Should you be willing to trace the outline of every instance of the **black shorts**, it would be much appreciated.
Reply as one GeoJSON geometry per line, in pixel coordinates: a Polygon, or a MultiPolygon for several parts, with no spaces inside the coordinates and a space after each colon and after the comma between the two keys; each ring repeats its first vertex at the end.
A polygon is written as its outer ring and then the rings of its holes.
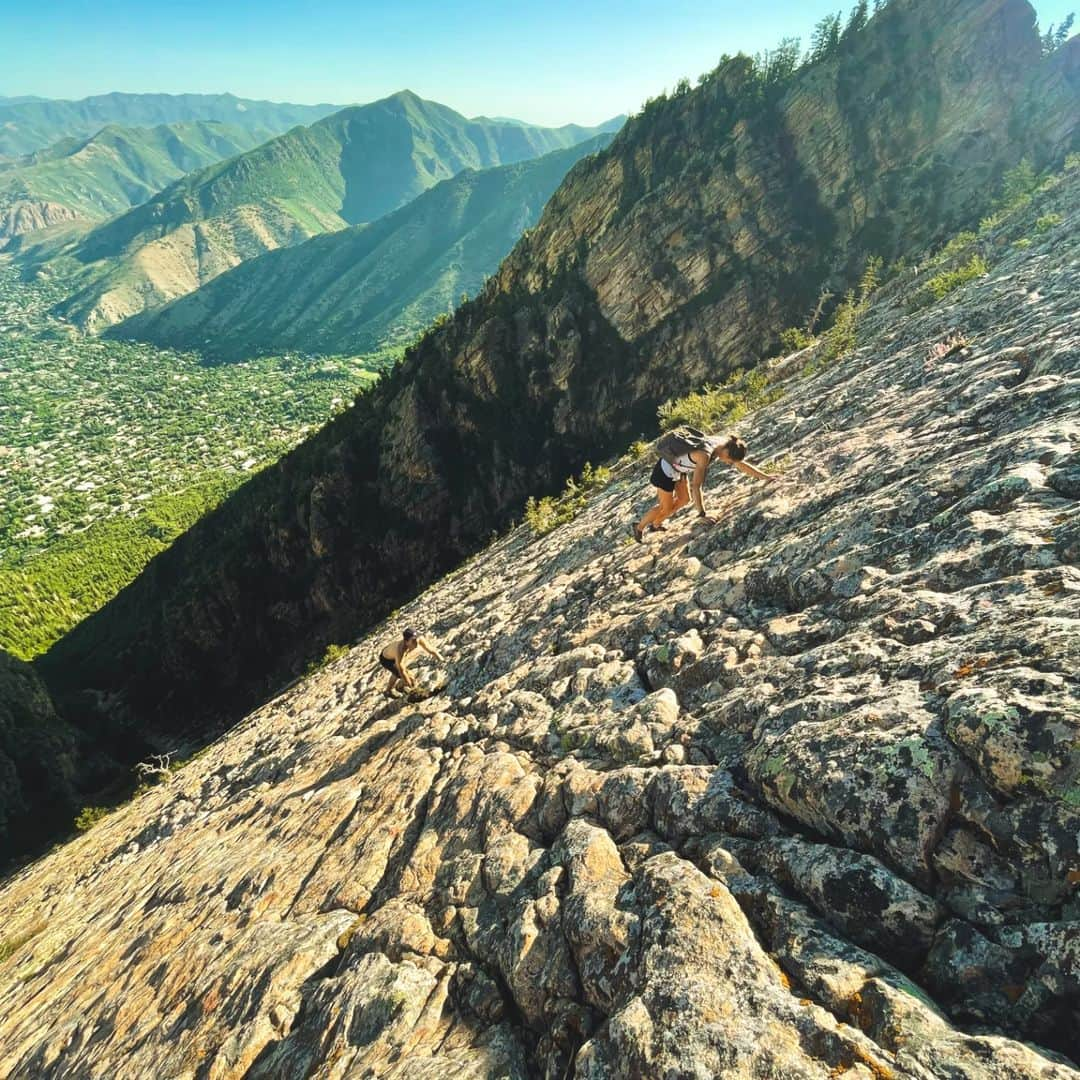
{"type": "Polygon", "coordinates": [[[659,459],[650,477],[650,484],[660,490],[669,493],[673,493],[678,482],[667,475],[662,468],[663,463],[663,459],[659,459]]]}
{"type": "Polygon", "coordinates": [[[383,655],[380,655],[379,660],[380,664],[386,669],[395,675],[399,675],[398,668],[396,662],[383,655]]]}

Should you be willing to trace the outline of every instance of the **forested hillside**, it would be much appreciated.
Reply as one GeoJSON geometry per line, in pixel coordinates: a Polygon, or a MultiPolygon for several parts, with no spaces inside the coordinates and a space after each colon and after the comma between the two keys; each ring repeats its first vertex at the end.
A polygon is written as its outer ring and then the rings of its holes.
{"type": "Polygon", "coordinates": [[[29,97],[0,99],[0,157],[16,158],[44,148],[63,138],[87,138],[106,125],[143,126],[199,121],[222,122],[253,131],[281,132],[299,124],[309,124],[341,107],[329,104],[303,105],[252,100],[228,94],[140,94],[110,93],[72,101],[29,97]]]}

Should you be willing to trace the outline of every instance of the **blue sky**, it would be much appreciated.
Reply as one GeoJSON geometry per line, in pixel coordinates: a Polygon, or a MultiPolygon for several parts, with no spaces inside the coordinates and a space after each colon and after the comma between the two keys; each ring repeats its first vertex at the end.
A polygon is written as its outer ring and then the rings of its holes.
{"type": "MultiPolygon", "coordinates": [[[[815,0],[546,0],[542,3],[482,0],[400,0],[396,4],[349,0],[53,0],[0,0],[0,95],[32,94],[71,98],[110,91],[233,92],[246,97],[343,104],[370,101],[406,87],[465,113],[512,116],[538,123],[594,122],[637,109],[645,98],[714,66],[721,52],[762,50],[788,35],[808,39],[814,22],[838,5],[815,0]]],[[[1043,25],[1061,20],[1080,0],[1040,0],[1035,5],[1043,25]]]]}

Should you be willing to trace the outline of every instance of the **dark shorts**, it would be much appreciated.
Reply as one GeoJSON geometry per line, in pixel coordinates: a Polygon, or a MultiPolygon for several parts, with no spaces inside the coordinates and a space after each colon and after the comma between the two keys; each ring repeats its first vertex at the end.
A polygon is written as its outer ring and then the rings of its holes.
{"type": "Polygon", "coordinates": [[[673,493],[676,487],[677,481],[669,477],[664,471],[662,467],[663,459],[660,459],[656,464],[650,478],[651,485],[660,490],[669,493],[673,493]]]}
{"type": "Polygon", "coordinates": [[[395,675],[399,674],[396,662],[383,655],[380,655],[379,659],[380,665],[395,675]]]}

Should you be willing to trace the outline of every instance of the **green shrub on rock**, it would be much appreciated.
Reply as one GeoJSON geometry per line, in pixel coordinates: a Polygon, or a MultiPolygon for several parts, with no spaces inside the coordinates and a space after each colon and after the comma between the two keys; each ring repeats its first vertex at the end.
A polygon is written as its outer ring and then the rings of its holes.
{"type": "Polygon", "coordinates": [[[817,338],[799,327],[793,327],[782,331],[779,337],[781,346],[785,354],[798,352],[814,344],[817,338]]]}
{"type": "Polygon", "coordinates": [[[731,376],[723,386],[705,386],[700,391],[666,401],[658,410],[661,429],[668,430],[681,425],[689,425],[704,430],[715,429],[723,425],[735,423],[748,414],[779,399],[783,394],[783,390],[772,384],[766,371],[758,368],[744,374],[738,372],[731,376]]]}
{"type": "Polygon", "coordinates": [[[528,498],[525,510],[525,521],[536,536],[545,535],[561,525],[573,520],[585,507],[589,494],[606,486],[611,481],[611,471],[604,466],[594,467],[588,461],[583,468],[579,481],[570,476],[562,493],[559,497],[545,496],[538,500],[533,497],[528,498]]]}
{"type": "Polygon", "coordinates": [[[110,808],[97,806],[95,807],[84,807],[76,817],[74,823],[75,828],[80,832],[85,832],[90,830],[93,826],[110,814],[110,808]]]}
{"type": "Polygon", "coordinates": [[[329,644],[320,659],[311,661],[305,670],[305,676],[309,676],[321,670],[347,654],[351,648],[347,645],[337,644],[329,644]]]}
{"type": "Polygon", "coordinates": [[[941,272],[928,280],[925,287],[935,300],[940,300],[968,282],[984,275],[988,272],[988,266],[981,255],[974,255],[968,262],[959,267],[941,272]]]}

